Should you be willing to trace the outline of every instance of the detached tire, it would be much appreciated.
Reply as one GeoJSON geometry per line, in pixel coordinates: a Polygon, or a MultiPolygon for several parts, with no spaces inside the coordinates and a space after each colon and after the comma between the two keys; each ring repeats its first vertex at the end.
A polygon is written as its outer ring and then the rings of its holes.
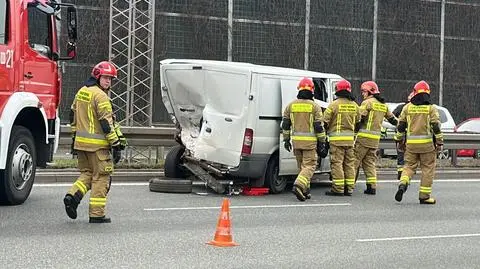
{"type": "Polygon", "coordinates": [[[10,137],[5,170],[0,170],[0,204],[5,205],[18,205],[24,203],[30,194],[34,181],[36,170],[36,150],[33,136],[29,130],[22,126],[13,126],[10,137]]]}
{"type": "Polygon", "coordinates": [[[164,166],[164,173],[165,177],[174,178],[185,178],[185,171],[181,165],[181,158],[185,150],[184,146],[177,145],[171,148],[171,149],[166,156],[164,166]]]}
{"type": "Polygon", "coordinates": [[[267,166],[267,169],[265,177],[265,186],[269,188],[270,192],[270,193],[275,194],[282,193],[285,189],[287,185],[287,182],[288,178],[284,176],[283,177],[278,175],[279,171],[279,158],[277,154],[274,154],[270,159],[267,166]]]}
{"type": "Polygon", "coordinates": [[[162,179],[156,178],[154,178],[149,181],[149,187],[150,191],[154,192],[175,193],[191,193],[192,191],[192,180],[173,178],[162,179]]]}

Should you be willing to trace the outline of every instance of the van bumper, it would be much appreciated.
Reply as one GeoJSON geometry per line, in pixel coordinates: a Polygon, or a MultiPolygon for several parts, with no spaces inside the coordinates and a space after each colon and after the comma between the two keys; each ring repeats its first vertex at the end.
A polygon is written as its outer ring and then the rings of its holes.
{"type": "Polygon", "coordinates": [[[239,166],[229,169],[228,174],[229,174],[235,177],[260,178],[264,177],[268,162],[271,155],[267,154],[254,154],[242,157],[239,166]]]}

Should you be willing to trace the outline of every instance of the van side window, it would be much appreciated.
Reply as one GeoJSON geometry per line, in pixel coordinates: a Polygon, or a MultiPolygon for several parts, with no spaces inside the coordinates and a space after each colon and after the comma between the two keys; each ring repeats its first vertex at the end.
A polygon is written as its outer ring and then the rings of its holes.
{"type": "Polygon", "coordinates": [[[38,10],[37,8],[28,6],[28,29],[29,43],[31,48],[44,56],[49,57],[51,52],[51,45],[52,45],[50,33],[51,31],[51,16],[38,10]]]}
{"type": "Polygon", "coordinates": [[[8,21],[9,17],[8,16],[8,7],[7,0],[0,0],[0,44],[6,44],[8,40],[8,35],[7,37],[8,29],[8,21]]]}
{"type": "Polygon", "coordinates": [[[313,80],[315,88],[314,91],[314,98],[322,101],[327,102],[327,94],[325,82],[321,79],[318,79],[314,78],[313,80]]]}

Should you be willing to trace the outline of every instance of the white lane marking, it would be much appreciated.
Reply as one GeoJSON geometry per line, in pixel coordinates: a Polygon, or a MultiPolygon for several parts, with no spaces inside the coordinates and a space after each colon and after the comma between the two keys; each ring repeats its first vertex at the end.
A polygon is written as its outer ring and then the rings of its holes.
{"type": "MultiPolygon", "coordinates": [[[[317,207],[340,206],[349,206],[352,204],[348,203],[338,203],[334,204],[297,204],[275,205],[263,205],[241,206],[230,206],[230,209],[242,209],[263,208],[285,208],[308,207],[317,207]]],[[[179,210],[177,211],[186,210],[205,210],[220,209],[221,207],[176,207],[171,208],[145,208],[144,211],[172,211],[179,210]]]]}
{"type": "Polygon", "coordinates": [[[452,238],[473,237],[479,237],[480,235],[480,234],[454,234],[450,235],[443,235],[423,236],[403,237],[380,238],[366,239],[358,239],[355,241],[360,242],[371,242],[386,241],[390,241],[411,240],[429,239],[446,238],[452,238]]]}

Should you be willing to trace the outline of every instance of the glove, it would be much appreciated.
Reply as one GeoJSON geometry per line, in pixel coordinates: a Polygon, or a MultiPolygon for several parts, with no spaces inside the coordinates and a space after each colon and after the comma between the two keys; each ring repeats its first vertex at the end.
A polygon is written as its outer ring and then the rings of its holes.
{"type": "Polygon", "coordinates": [[[128,144],[126,138],[123,136],[119,136],[120,148],[120,150],[125,150],[125,149],[128,144]]]}
{"type": "Polygon", "coordinates": [[[285,150],[288,150],[286,151],[290,152],[292,148],[292,146],[289,140],[285,140],[284,142],[284,146],[285,150]]]}
{"type": "Polygon", "coordinates": [[[321,158],[325,158],[328,154],[328,149],[326,143],[324,142],[317,141],[317,145],[316,149],[317,155],[321,158]]]}
{"type": "Polygon", "coordinates": [[[119,146],[115,146],[117,147],[112,147],[112,155],[114,164],[117,164],[121,159],[121,150],[119,146]]]}

